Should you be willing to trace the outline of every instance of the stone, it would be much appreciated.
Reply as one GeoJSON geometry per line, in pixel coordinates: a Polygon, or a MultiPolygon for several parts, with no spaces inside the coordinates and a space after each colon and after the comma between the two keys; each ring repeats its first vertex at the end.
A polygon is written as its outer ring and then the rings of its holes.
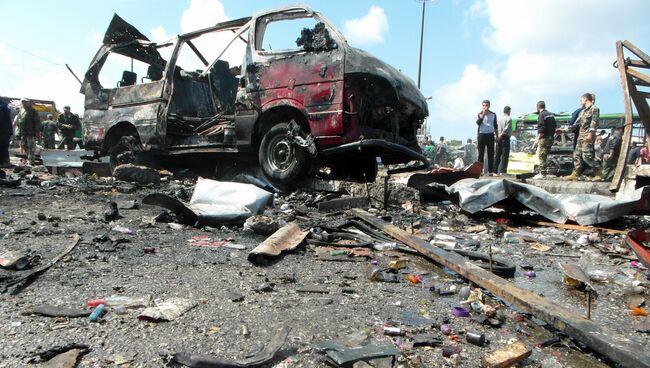
{"type": "Polygon", "coordinates": [[[160,184],[160,174],[154,169],[148,167],[142,166],[138,166],[131,164],[124,164],[116,167],[113,172],[113,175],[116,179],[128,182],[142,184],[160,184]]]}

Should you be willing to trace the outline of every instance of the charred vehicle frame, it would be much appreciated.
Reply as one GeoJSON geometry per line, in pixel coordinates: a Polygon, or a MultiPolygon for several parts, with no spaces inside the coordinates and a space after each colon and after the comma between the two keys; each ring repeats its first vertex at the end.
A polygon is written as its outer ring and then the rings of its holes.
{"type": "Polygon", "coordinates": [[[419,151],[416,134],[428,112],[426,101],[413,82],[396,69],[360,50],[349,46],[340,32],[318,13],[305,6],[293,6],[259,13],[252,17],[223,22],[212,27],[181,35],[165,43],[154,43],[117,15],[113,17],[100,48],[86,72],[81,91],[85,96],[84,143],[100,155],[110,155],[112,166],[135,160],[141,151],[167,156],[206,154],[214,160],[241,155],[256,156],[265,176],[278,185],[289,185],[308,175],[373,182],[377,172],[377,156],[387,165],[419,161],[428,166],[427,158],[419,151]],[[263,44],[267,26],[273,22],[310,18],[317,24],[312,28],[304,28],[296,42],[298,49],[282,50],[265,50],[263,44]],[[126,70],[116,87],[106,88],[99,82],[99,74],[111,52],[148,64],[147,74],[139,84],[136,73],[126,70]],[[212,33],[227,34],[230,40],[211,63],[195,45],[195,39],[212,33]],[[188,46],[203,64],[204,70],[188,71],[178,65],[179,51],[188,46]],[[236,41],[246,44],[241,67],[231,68],[223,56],[236,41]],[[159,50],[167,47],[173,49],[168,61],[163,58],[159,50]]]}

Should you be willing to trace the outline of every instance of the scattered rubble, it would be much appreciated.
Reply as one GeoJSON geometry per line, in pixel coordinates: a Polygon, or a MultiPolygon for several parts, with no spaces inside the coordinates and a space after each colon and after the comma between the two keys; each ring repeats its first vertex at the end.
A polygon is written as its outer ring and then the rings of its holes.
{"type": "Polygon", "coordinates": [[[624,216],[601,227],[546,223],[528,211],[521,218],[490,210],[470,214],[451,204],[420,200],[401,178],[388,183],[392,194],[384,211],[383,183],[343,185],[340,193],[301,190],[273,195],[254,186],[247,201],[236,186],[229,196],[229,203],[265,203],[258,208],[243,206],[247,215],[234,221],[200,221],[195,200],[199,194],[210,200],[224,182],[171,177],[155,186],[139,185],[124,191],[125,181],[83,176],[70,178],[51,177],[47,186],[24,185],[0,190],[7,200],[1,216],[2,253],[24,261],[25,266],[0,268],[0,286],[14,294],[4,293],[0,316],[6,320],[2,336],[11,343],[0,349],[0,360],[11,366],[23,366],[35,355],[34,335],[40,347],[84,340],[92,350],[70,348],[34,362],[81,361],[82,366],[124,365],[163,366],[167,361],[192,367],[213,364],[235,367],[257,366],[300,367],[351,366],[355,367],[444,366],[506,366],[516,361],[526,366],[552,363],[572,367],[578,360],[600,368],[617,361],[643,364],[646,355],[616,355],[650,342],[647,301],[648,269],[634,249],[644,250],[648,242],[642,233],[627,230],[648,228],[648,217],[624,216]],[[600,350],[596,334],[580,336],[555,324],[559,317],[562,324],[595,330],[617,343],[600,350]],[[169,198],[183,207],[151,206],[151,195],[169,198]],[[516,288],[534,304],[527,308],[508,295],[516,288]],[[367,211],[343,209],[349,204],[363,205],[367,211]],[[547,303],[549,299],[562,306],[563,315],[547,303]],[[323,211],[322,204],[331,202],[337,206],[323,211]],[[566,286],[563,271],[570,272],[566,286]]]}

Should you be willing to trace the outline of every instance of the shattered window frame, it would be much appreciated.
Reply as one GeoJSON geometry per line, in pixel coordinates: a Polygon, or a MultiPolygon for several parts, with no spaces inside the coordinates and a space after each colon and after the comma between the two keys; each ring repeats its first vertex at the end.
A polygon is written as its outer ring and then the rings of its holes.
{"type": "Polygon", "coordinates": [[[255,53],[261,56],[269,56],[293,54],[312,52],[322,52],[327,50],[310,50],[300,46],[296,46],[296,48],[290,49],[267,50],[263,49],[264,39],[268,25],[275,22],[304,19],[312,19],[316,24],[322,23],[328,32],[331,39],[335,46],[332,50],[341,49],[342,45],[346,41],[336,28],[316,12],[311,12],[301,8],[289,9],[274,13],[267,14],[256,19],[253,31],[250,35],[255,38],[252,41],[255,53]]]}
{"type": "Polygon", "coordinates": [[[128,59],[132,59],[147,65],[160,67],[162,71],[162,75],[160,79],[154,80],[147,79],[145,75],[138,75],[139,78],[133,86],[159,82],[166,79],[167,70],[170,60],[163,57],[160,53],[160,49],[167,48],[170,52],[169,59],[171,59],[175,48],[176,38],[162,43],[149,42],[140,40],[131,41],[111,46],[107,48],[102,56],[95,65],[96,73],[96,79],[94,82],[103,89],[107,89],[124,88],[117,86],[106,86],[101,83],[102,73],[108,65],[107,62],[112,54],[118,55],[128,59]],[[147,57],[146,53],[141,53],[140,50],[148,49],[155,49],[155,54],[151,53],[154,57],[147,57]],[[134,50],[131,48],[134,44],[139,44],[134,50]],[[129,53],[128,49],[134,51],[129,53]],[[143,78],[148,80],[145,83],[143,78]]]}

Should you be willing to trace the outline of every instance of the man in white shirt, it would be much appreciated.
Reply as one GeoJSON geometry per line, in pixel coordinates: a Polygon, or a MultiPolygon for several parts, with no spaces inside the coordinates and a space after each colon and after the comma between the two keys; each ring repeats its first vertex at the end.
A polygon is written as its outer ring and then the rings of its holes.
{"type": "Polygon", "coordinates": [[[488,172],[490,176],[495,176],[494,164],[495,142],[497,127],[497,117],[495,113],[490,110],[490,101],[485,99],[482,103],[482,110],[477,115],[476,123],[478,126],[478,161],[484,165],[485,151],[487,149],[488,159],[488,172]]]}

